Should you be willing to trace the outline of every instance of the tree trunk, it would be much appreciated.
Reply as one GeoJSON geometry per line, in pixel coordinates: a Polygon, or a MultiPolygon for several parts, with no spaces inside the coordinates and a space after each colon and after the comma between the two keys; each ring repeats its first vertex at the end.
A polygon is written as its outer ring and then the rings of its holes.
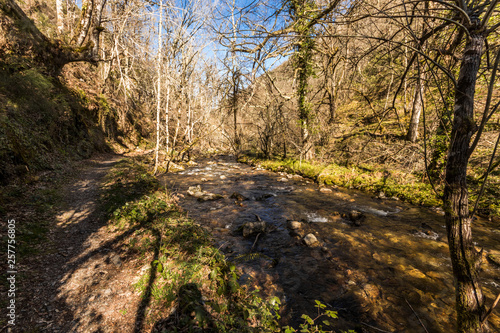
{"type": "Polygon", "coordinates": [[[329,104],[329,115],[328,124],[331,125],[334,123],[336,115],[336,114],[335,96],[333,92],[328,92],[329,104]]]}
{"type": "Polygon", "coordinates": [[[485,300],[479,284],[478,269],[480,258],[475,248],[472,240],[471,225],[472,218],[469,211],[468,202],[468,189],[466,179],[469,156],[469,147],[471,138],[476,130],[474,119],[474,99],[476,79],[480,63],[485,37],[479,33],[472,32],[463,52],[463,57],[456,89],[453,124],[446,168],[446,178],[443,200],[449,247],[453,270],[456,293],[457,320],[459,333],[484,333],[490,331],[487,322],[482,323],[482,319],[485,314],[485,300]]]}
{"type": "Polygon", "coordinates": [[[423,101],[424,87],[423,83],[422,72],[418,77],[415,91],[415,95],[413,103],[411,120],[409,125],[406,139],[411,142],[416,142],[418,138],[418,130],[420,118],[423,106],[423,101]]]}
{"type": "Polygon", "coordinates": [[[158,25],[158,43],[157,66],[157,78],[158,82],[157,89],[157,99],[156,122],[156,135],[155,158],[155,165],[153,174],[156,174],[158,167],[158,161],[160,142],[160,123],[161,101],[161,71],[162,49],[162,18],[163,4],[162,0],[160,0],[160,6],[159,11],[160,13],[158,25]]]}
{"type": "Polygon", "coordinates": [[[295,45],[294,66],[297,74],[297,86],[296,91],[301,134],[300,151],[300,158],[308,160],[314,158],[314,152],[311,134],[312,113],[311,106],[308,99],[308,81],[314,72],[312,65],[312,61],[314,45],[314,39],[313,37],[314,29],[309,25],[310,21],[308,20],[309,8],[314,8],[314,2],[310,0],[293,0],[289,3],[290,7],[291,16],[295,24],[295,31],[297,34],[297,40],[295,45]]]}
{"type": "Polygon", "coordinates": [[[95,61],[99,60],[98,50],[99,52],[100,38],[100,33],[105,29],[101,26],[102,18],[102,14],[107,0],[100,0],[96,6],[96,11],[94,17],[93,29],[92,33],[90,37],[91,40],[92,50],[91,54],[95,61]]]}
{"type": "Polygon", "coordinates": [[[312,50],[313,42],[311,37],[308,36],[303,39],[298,46],[296,63],[298,76],[297,81],[297,89],[298,101],[299,117],[301,129],[301,158],[308,160],[314,158],[314,150],[313,152],[310,133],[311,119],[312,118],[311,111],[311,107],[307,99],[308,87],[308,79],[311,74],[310,65],[310,59],[312,55],[312,50]]]}
{"type": "Polygon", "coordinates": [[[76,42],[76,44],[78,47],[82,46],[84,41],[87,36],[90,27],[92,16],[94,4],[94,0],[86,0],[82,5],[82,14],[79,28],[80,28],[76,42]]]}
{"type": "Polygon", "coordinates": [[[61,70],[67,63],[83,61],[95,64],[97,60],[93,53],[93,48],[88,45],[84,47],[62,47],[60,41],[50,39],[41,32],[32,21],[17,4],[15,0],[0,0],[0,12],[12,20],[12,24],[10,24],[10,30],[17,31],[22,27],[23,33],[29,36],[21,43],[14,43],[15,53],[20,55],[32,57],[38,62],[40,66],[45,67],[48,73],[55,76],[59,75],[61,70]]]}
{"type": "Polygon", "coordinates": [[[57,23],[56,21],[57,29],[60,36],[64,31],[64,18],[63,9],[64,3],[63,5],[63,0],[56,0],[56,17],[57,23]]]}
{"type": "Polygon", "coordinates": [[[236,150],[239,150],[240,143],[240,139],[238,131],[237,122],[237,112],[238,114],[236,98],[237,97],[233,96],[232,106],[233,110],[233,114],[234,132],[234,145],[236,150]]]}
{"type": "Polygon", "coordinates": [[[169,118],[170,98],[170,83],[168,80],[166,84],[167,86],[167,94],[166,98],[165,115],[165,135],[166,139],[165,146],[167,153],[169,150],[169,134],[170,136],[169,129],[169,118]]]}
{"type": "Polygon", "coordinates": [[[237,70],[233,69],[233,80],[232,84],[233,84],[232,98],[231,102],[233,111],[234,131],[234,142],[235,150],[238,151],[240,147],[241,143],[240,136],[238,131],[237,120],[238,107],[239,83],[239,77],[240,73],[237,70]]]}

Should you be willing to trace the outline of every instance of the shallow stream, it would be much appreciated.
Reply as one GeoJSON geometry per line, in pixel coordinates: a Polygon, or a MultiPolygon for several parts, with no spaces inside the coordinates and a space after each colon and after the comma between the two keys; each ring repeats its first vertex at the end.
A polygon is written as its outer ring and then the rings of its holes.
{"type": "MultiPolygon", "coordinates": [[[[239,282],[259,289],[267,296],[279,296],[284,304],[283,323],[297,325],[303,312],[313,317],[317,312],[314,301],[319,300],[333,310],[338,311],[339,319],[335,321],[335,331],[354,329],[359,332],[425,332],[423,325],[430,332],[454,332],[455,328],[454,290],[443,215],[439,210],[415,206],[393,199],[375,197],[359,191],[330,187],[323,187],[299,176],[275,173],[238,163],[229,155],[200,161],[183,171],[168,174],[162,179],[191,217],[212,231],[218,245],[230,260],[236,263],[242,275],[239,282]],[[189,188],[199,185],[203,191],[224,196],[217,200],[201,202],[187,193],[189,188]],[[266,230],[243,237],[241,229],[246,222],[266,221],[266,230]],[[303,239],[306,234],[313,234],[318,241],[310,246],[305,244],[303,239]],[[290,221],[301,222],[298,229],[291,229],[290,221]]],[[[473,236],[477,246],[485,250],[481,276],[488,308],[500,290],[500,268],[487,258],[487,254],[500,253],[500,229],[497,223],[478,218],[473,225],[473,236]]],[[[490,317],[491,331],[500,331],[500,316],[498,308],[490,317]]]]}

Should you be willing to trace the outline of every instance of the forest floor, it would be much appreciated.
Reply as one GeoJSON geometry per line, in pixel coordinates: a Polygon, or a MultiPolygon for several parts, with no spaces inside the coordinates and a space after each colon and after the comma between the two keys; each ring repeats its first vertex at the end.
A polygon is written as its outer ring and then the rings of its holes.
{"type": "MultiPolygon", "coordinates": [[[[15,331],[52,332],[132,332],[142,319],[137,310],[141,301],[140,293],[134,292],[133,287],[137,274],[138,259],[127,260],[122,251],[122,243],[126,237],[123,233],[110,231],[98,204],[100,185],[105,176],[121,157],[117,155],[100,155],[92,159],[80,162],[70,170],[66,170],[67,178],[58,188],[60,200],[53,208],[54,220],[47,225],[47,238],[42,243],[38,254],[27,256],[19,261],[19,271],[23,271],[26,275],[22,277],[18,302],[19,312],[15,331]]],[[[17,219],[19,225],[23,222],[23,217],[17,219]]],[[[29,217],[29,212],[25,212],[24,217],[29,217]]]]}

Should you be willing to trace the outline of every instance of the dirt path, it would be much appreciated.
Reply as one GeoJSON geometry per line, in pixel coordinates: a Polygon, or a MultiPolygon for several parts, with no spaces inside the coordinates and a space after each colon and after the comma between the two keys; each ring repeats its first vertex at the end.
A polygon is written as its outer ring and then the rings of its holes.
{"type": "Polygon", "coordinates": [[[99,187],[103,178],[120,157],[116,155],[102,155],[90,160],[84,161],[73,172],[76,176],[62,187],[62,201],[58,206],[58,212],[50,228],[46,251],[41,255],[27,259],[22,268],[25,273],[18,302],[20,310],[15,331],[54,332],[133,332],[136,325],[140,327],[141,316],[137,315],[140,298],[132,287],[136,280],[138,263],[136,259],[127,258],[121,245],[128,235],[110,232],[102,213],[98,210],[99,187]]]}

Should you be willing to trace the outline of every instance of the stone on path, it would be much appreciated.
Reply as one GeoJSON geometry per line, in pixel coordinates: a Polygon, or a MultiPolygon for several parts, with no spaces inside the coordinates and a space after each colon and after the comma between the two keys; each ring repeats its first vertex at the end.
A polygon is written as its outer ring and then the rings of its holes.
{"type": "Polygon", "coordinates": [[[119,255],[116,254],[114,255],[110,258],[111,263],[118,267],[120,267],[122,263],[122,261],[119,255]]]}

